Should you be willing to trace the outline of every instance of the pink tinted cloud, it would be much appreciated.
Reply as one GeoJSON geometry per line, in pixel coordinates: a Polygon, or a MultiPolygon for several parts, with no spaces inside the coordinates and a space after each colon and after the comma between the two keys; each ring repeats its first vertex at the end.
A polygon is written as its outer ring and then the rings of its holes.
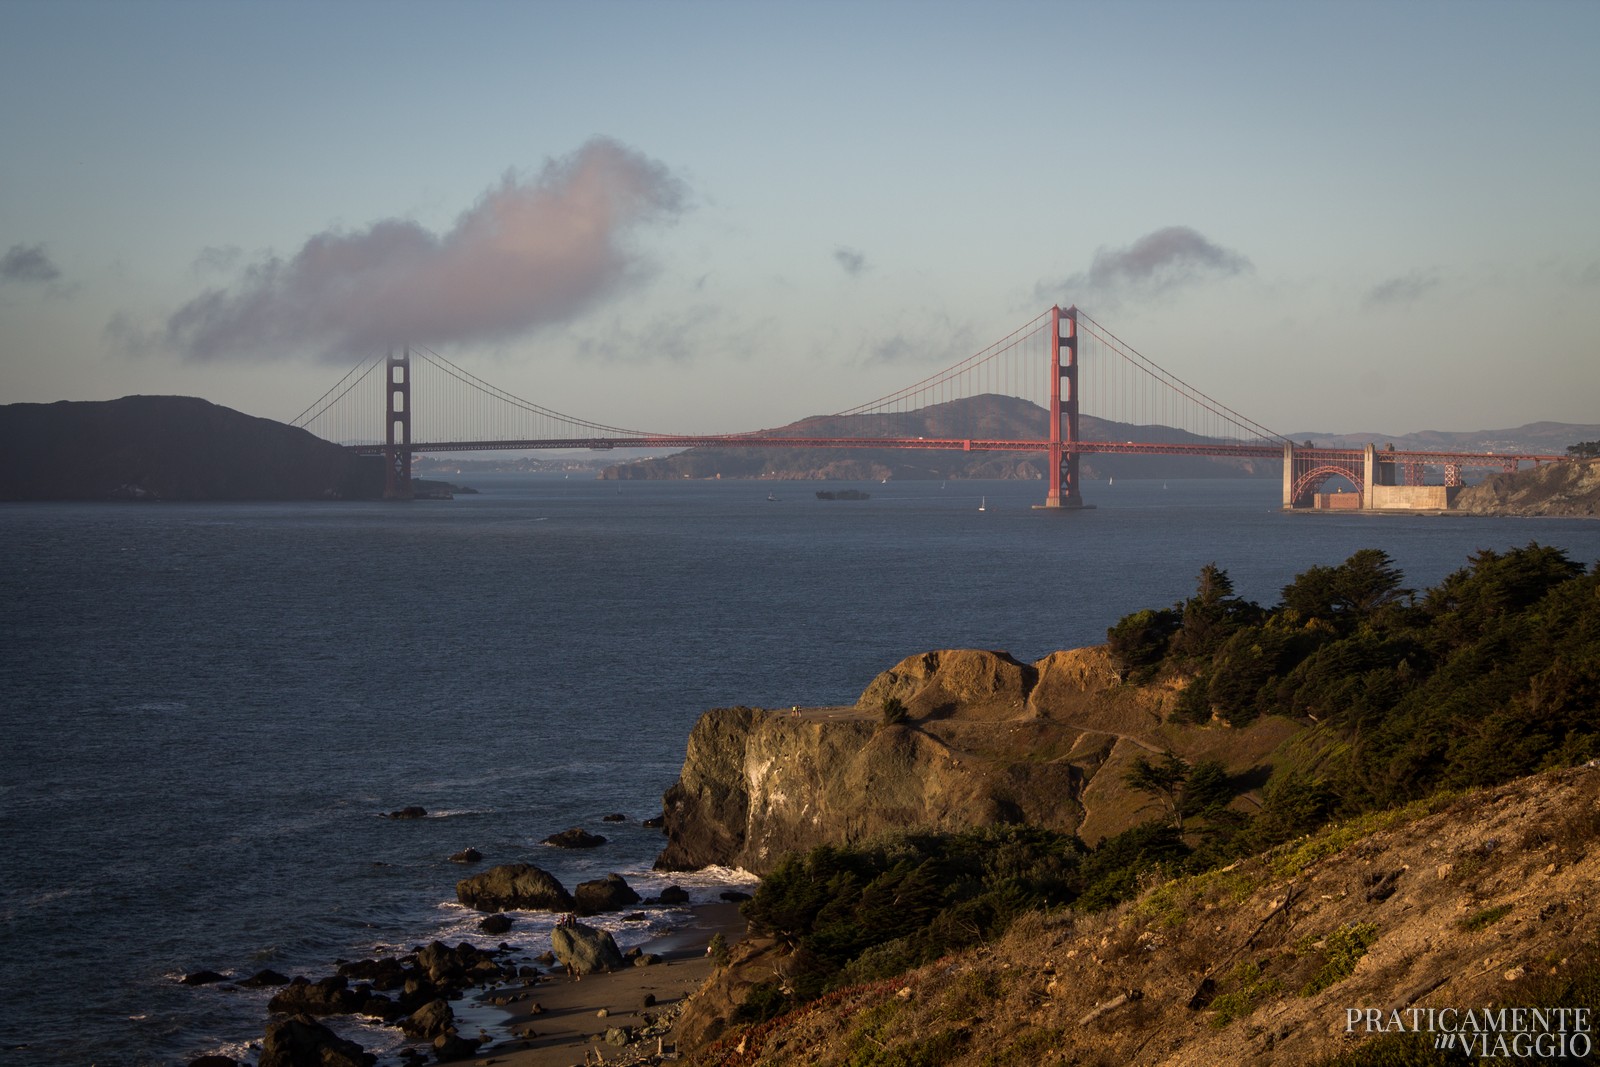
{"type": "Polygon", "coordinates": [[[260,355],[312,354],[334,358],[361,357],[401,343],[442,344],[503,339],[571,318],[642,278],[647,267],[627,246],[628,233],[643,225],[672,219],[685,209],[686,192],[664,166],[610,139],[594,139],[567,158],[552,161],[531,181],[509,174],[440,235],[408,220],[386,219],[357,232],[328,231],[311,236],[290,259],[273,257],[249,267],[231,286],[208,290],[180,307],[167,321],[167,342],[187,356],[201,361],[260,355]]]}

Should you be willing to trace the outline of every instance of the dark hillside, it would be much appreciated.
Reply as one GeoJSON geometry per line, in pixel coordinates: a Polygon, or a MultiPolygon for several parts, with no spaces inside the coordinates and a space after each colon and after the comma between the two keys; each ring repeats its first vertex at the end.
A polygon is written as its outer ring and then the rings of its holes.
{"type": "Polygon", "coordinates": [[[382,494],[383,470],[381,460],[363,460],[303,430],[189,397],[129,396],[114,401],[0,405],[0,451],[7,459],[0,471],[0,500],[285,500],[376,497],[382,494]]]}

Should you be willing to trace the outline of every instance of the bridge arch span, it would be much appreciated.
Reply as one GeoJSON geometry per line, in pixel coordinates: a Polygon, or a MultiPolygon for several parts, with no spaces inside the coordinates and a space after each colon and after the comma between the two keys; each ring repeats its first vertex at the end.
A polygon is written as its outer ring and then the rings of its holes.
{"type": "Polygon", "coordinates": [[[1365,487],[1361,475],[1342,465],[1332,464],[1323,464],[1299,473],[1293,485],[1291,498],[1297,505],[1313,495],[1331,478],[1337,477],[1348,481],[1358,495],[1358,499],[1365,496],[1365,487]]]}

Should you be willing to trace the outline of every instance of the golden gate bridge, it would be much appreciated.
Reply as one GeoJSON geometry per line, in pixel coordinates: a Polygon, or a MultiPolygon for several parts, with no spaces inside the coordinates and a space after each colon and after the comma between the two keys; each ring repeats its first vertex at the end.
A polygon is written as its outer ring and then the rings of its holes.
{"type": "Polygon", "coordinates": [[[623,428],[565,414],[502,390],[433,350],[417,345],[361,362],[292,422],[358,453],[385,456],[387,499],[410,499],[413,454],[505,450],[652,448],[760,448],[907,449],[1040,454],[1044,461],[1045,509],[1083,507],[1079,458],[1088,455],[1181,455],[1283,461],[1283,507],[1444,507],[1468,468],[1508,470],[1567,458],[1553,455],[1329,448],[1298,444],[1227,407],[1157,365],[1077,308],[1054,306],[1001,339],[952,365],[901,389],[829,416],[813,416],[781,428],[725,434],[674,434],[623,428]],[[1083,434],[1083,416],[1137,428],[1144,440],[1090,439],[1083,434]],[[981,397],[1017,397],[1034,416],[1003,425],[990,406],[962,403],[981,397]],[[1354,494],[1320,492],[1335,477],[1351,484],[1354,494]],[[1442,485],[1428,485],[1430,471],[1442,472],[1442,485]]]}

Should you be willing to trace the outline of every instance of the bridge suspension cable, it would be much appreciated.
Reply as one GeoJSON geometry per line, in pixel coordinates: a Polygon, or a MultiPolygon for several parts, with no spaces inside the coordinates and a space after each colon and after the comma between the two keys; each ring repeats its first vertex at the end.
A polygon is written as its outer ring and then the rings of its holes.
{"type": "Polygon", "coordinates": [[[1284,442],[1286,437],[1244,416],[1157,365],[1080,309],[1077,314],[1080,330],[1121,361],[1120,369],[1103,357],[1085,374],[1086,414],[1136,425],[1162,425],[1213,438],[1239,437],[1230,431],[1241,431],[1244,439],[1284,442]],[[1188,402],[1174,410],[1174,397],[1188,402]],[[1148,383],[1151,389],[1141,395],[1140,385],[1148,383]]]}

